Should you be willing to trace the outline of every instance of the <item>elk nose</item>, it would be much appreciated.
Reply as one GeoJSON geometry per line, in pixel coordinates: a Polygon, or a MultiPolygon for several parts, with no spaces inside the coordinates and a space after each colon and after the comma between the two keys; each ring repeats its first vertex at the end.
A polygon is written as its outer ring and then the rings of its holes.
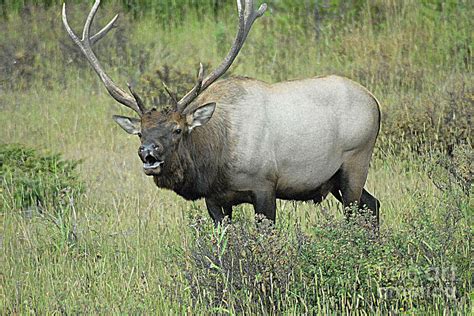
{"type": "Polygon", "coordinates": [[[150,157],[157,158],[159,157],[156,157],[160,154],[161,150],[162,147],[159,145],[151,143],[152,144],[144,144],[139,147],[139,155],[142,159],[144,161],[148,160],[150,157]]]}
{"type": "Polygon", "coordinates": [[[139,151],[141,154],[145,154],[153,152],[154,148],[155,150],[155,145],[153,144],[144,144],[139,147],[139,151]]]}
{"type": "Polygon", "coordinates": [[[145,157],[152,154],[154,150],[154,145],[152,144],[144,144],[146,145],[141,145],[139,148],[139,155],[143,157],[145,157]]]}

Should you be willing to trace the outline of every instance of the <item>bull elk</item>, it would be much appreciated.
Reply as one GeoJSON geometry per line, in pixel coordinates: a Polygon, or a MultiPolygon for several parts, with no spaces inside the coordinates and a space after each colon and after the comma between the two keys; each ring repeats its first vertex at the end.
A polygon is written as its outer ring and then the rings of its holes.
{"type": "Polygon", "coordinates": [[[379,201],[364,189],[371,157],[380,126],[379,102],[367,89],[348,79],[337,76],[318,77],[270,84],[254,79],[239,77],[216,81],[227,71],[240,51],[255,20],[263,15],[267,7],[264,3],[256,11],[252,0],[237,0],[239,24],[235,40],[228,54],[217,68],[204,78],[203,65],[199,69],[197,82],[187,94],[162,110],[147,109],[140,98],[129,85],[127,92],[118,87],[104,71],[91,47],[114,27],[118,14],[100,31],[91,36],[90,28],[100,3],[96,0],[86,20],[81,40],[68,25],[65,4],[62,10],[63,23],[69,35],[81,50],[114,99],[137,113],[140,119],[116,115],[112,118],[129,134],[137,135],[142,140],[138,152],[146,175],[152,176],[158,187],[172,190],[187,200],[204,198],[209,214],[217,225],[225,216],[231,217],[233,206],[243,203],[252,203],[257,214],[261,214],[274,221],[276,216],[276,199],[322,202],[330,191],[345,207],[354,202],[371,209],[378,224],[379,201]]]}

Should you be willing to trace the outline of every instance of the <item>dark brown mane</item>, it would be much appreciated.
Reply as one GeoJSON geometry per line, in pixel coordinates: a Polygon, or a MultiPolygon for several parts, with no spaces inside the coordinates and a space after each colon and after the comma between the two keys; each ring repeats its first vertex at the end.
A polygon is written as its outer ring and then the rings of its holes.
{"type": "Polygon", "coordinates": [[[212,119],[209,123],[202,127],[197,128],[180,143],[177,150],[173,156],[170,165],[162,176],[155,176],[154,181],[158,186],[170,189],[187,199],[194,200],[209,194],[211,192],[217,193],[220,189],[225,187],[228,179],[227,172],[230,167],[232,149],[232,145],[229,141],[230,123],[226,118],[224,113],[212,119]]]}

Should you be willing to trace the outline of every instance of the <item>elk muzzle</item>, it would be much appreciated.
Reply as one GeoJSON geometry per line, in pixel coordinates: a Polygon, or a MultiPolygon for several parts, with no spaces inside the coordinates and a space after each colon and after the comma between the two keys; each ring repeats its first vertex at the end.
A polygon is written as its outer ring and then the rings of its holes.
{"type": "Polygon", "coordinates": [[[162,146],[158,144],[154,144],[144,144],[139,147],[139,153],[138,151],[139,156],[142,161],[145,174],[150,175],[158,175],[161,171],[162,165],[165,163],[161,156],[162,146]]]}

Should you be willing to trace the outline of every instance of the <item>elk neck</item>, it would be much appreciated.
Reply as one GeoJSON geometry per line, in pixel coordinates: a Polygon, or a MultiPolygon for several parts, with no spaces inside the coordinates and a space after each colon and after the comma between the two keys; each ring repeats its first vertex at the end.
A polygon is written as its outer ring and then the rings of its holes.
{"type": "Polygon", "coordinates": [[[228,173],[232,159],[232,151],[233,143],[230,137],[230,124],[225,110],[220,108],[216,110],[212,118],[206,125],[196,128],[185,138],[178,145],[168,164],[164,169],[162,175],[154,176],[154,182],[158,187],[172,190],[184,198],[190,200],[195,200],[211,194],[218,194],[226,185],[228,181],[228,173]]]}

